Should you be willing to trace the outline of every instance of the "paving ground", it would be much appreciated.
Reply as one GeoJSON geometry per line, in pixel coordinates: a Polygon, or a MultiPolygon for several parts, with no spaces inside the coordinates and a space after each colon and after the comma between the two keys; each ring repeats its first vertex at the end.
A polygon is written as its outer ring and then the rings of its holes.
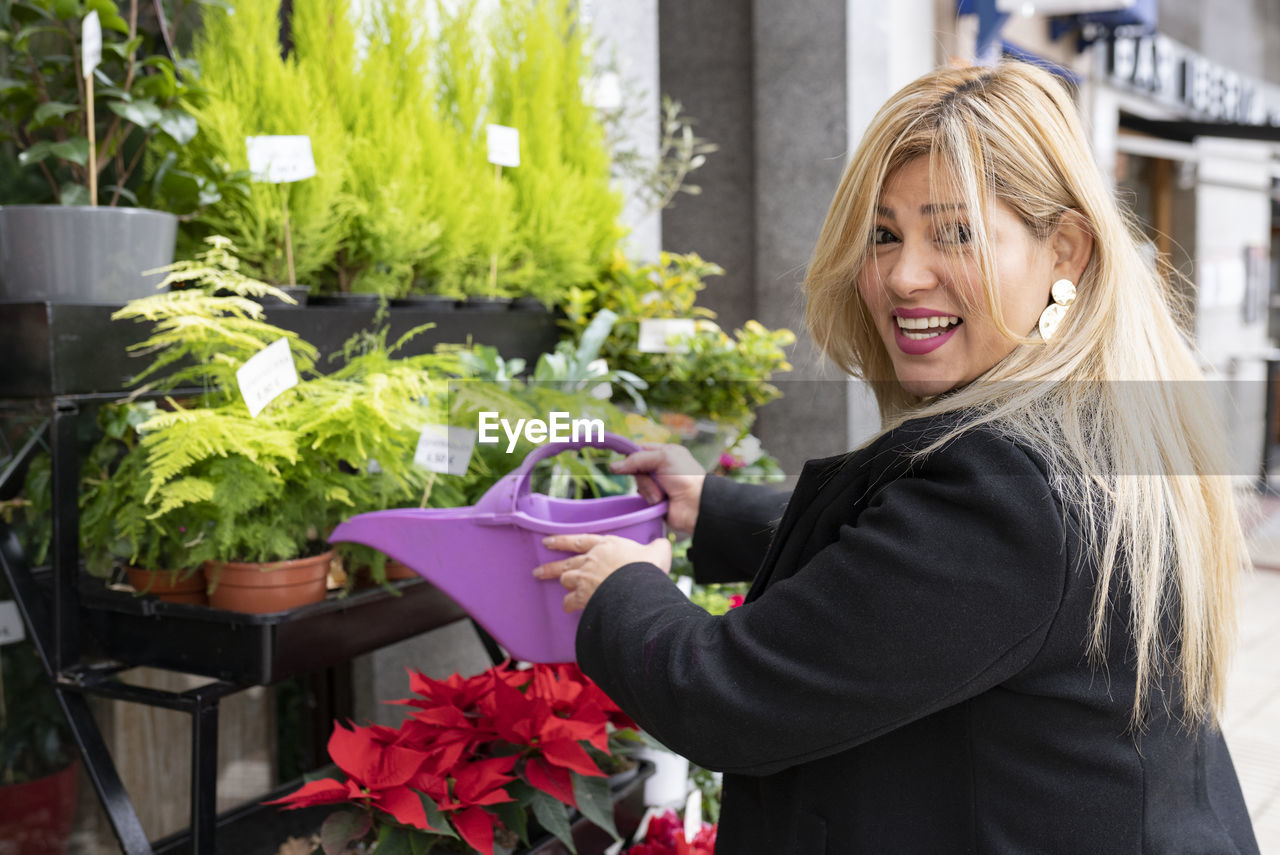
{"type": "Polygon", "coordinates": [[[1256,569],[1242,580],[1239,640],[1231,676],[1223,728],[1234,759],[1262,854],[1280,855],[1280,498],[1263,498],[1245,512],[1246,526],[1250,533],[1250,549],[1256,569]]]}

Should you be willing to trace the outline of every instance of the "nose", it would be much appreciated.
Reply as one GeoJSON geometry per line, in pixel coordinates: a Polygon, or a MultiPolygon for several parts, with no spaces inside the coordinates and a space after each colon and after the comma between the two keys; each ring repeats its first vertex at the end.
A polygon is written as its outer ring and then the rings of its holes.
{"type": "Polygon", "coordinates": [[[935,254],[923,243],[907,238],[889,262],[890,266],[887,271],[882,267],[885,285],[890,295],[902,301],[917,297],[937,287],[939,280],[937,274],[935,254]]]}

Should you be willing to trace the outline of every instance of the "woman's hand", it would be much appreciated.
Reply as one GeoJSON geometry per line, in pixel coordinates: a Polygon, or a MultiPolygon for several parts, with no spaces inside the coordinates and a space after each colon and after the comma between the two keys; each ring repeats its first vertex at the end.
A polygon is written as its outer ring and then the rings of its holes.
{"type": "Polygon", "coordinates": [[[659,538],[647,544],[612,535],[581,534],[577,535],[555,535],[544,538],[543,545],[550,549],[577,553],[571,557],[541,565],[533,570],[534,576],[541,579],[558,579],[569,592],[564,599],[564,611],[569,612],[584,608],[600,583],[620,567],[637,562],[649,562],[670,573],[671,543],[665,538],[659,538]]]}
{"type": "Polygon", "coordinates": [[[666,520],[671,528],[683,534],[691,534],[696,524],[701,494],[706,475],[704,471],[686,448],[676,444],[644,444],[642,450],[610,465],[611,471],[618,474],[630,474],[635,476],[639,493],[650,503],[661,501],[664,491],[669,503],[666,520]]]}

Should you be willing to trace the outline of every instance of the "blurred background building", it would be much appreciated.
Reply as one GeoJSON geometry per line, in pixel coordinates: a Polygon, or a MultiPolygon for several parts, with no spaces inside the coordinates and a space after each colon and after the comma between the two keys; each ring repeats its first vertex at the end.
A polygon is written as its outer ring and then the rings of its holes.
{"type": "MultiPolygon", "coordinates": [[[[1073,85],[1101,169],[1140,220],[1152,245],[1181,275],[1187,329],[1228,407],[1236,476],[1256,476],[1276,432],[1268,403],[1267,366],[1280,330],[1272,306],[1280,112],[1280,3],[1265,0],[982,0],[795,0],[786,4],[740,0],[596,0],[585,9],[640,105],[639,140],[651,140],[658,116],[658,92],[675,98],[696,121],[696,133],[720,146],[695,177],[703,191],[637,226],[638,251],[695,251],[725,267],[727,276],[713,282],[704,298],[728,329],[753,316],[770,326],[804,327],[799,283],[843,166],[877,107],[897,88],[938,64],[1020,59],[1045,64],[1073,85]]],[[[793,473],[806,457],[837,453],[869,436],[879,421],[869,395],[857,385],[843,383],[801,334],[783,400],[762,411],[758,433],[793,473]]]]}

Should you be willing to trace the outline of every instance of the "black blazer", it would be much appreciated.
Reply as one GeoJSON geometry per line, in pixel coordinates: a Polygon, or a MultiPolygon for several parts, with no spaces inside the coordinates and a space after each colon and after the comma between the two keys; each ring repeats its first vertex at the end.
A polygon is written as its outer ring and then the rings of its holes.
{"type": "Polygon", "coordinates": [[[1112,591],[1111,652],[1100,666],[1086,660],[1096,566],[1082,553],[1078,522],[1050,487],[1043,461],[989,429],[974,429],[914,465],[908,457],[953,422],[943,419],[909,421],[855,454],[807,463],[791,498],[712,477],[706,482],[691,554],[701,582],[755,577],[745,605],[717,618],[689,602],[657,567],[641,563],[624,566],[600,585],[585,610],[576,641],[579,663],[648,733],[700,766],[725,772],[718,854],[807,855],[859,853],[1256,853],[1258,849],[1227,748],[1217,730],[1180,730],[1157,697],[1147,727],[1137,734],[1128,727],[1135,682],[1123,595],[1112,591]]]}

